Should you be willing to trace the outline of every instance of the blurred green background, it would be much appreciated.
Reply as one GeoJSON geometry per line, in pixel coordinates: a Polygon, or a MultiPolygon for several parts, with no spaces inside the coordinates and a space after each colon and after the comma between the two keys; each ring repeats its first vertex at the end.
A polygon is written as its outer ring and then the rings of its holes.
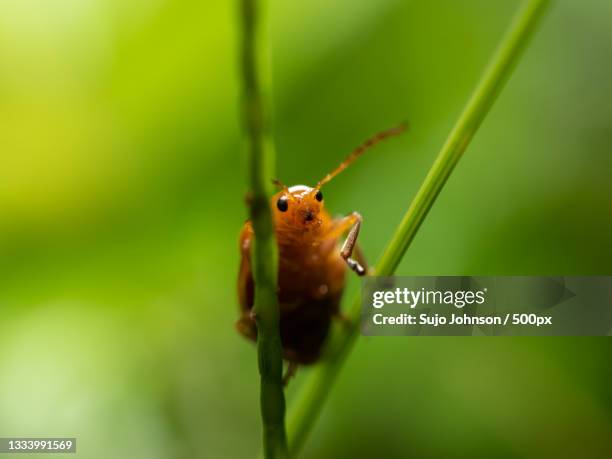
{"type": "MultiPolygon", "coordinates": [[[[0,0],[0,435],[5,436],[78,436],[79,458],[252,458],[261,446],[255,347],[235,333],[239,229],[246,217],[244,160],[240,130],[236,2],[183,0],[0,0]]],[[[289,184],[313,184],[370,134],[408,118],[411,132],[372,151],[327,187],[326,202],[332,213],[361,212],[365,219],[360,240],[370,260],[376,260],[417,189],[517,7],[517,0],[349,1],[272,2],[270,8],[274,57],[274,89],[279,179],[289,184]]],[[[534,40],[428,217],[397,272],[422,275],[612,274],[612,230],[612,3],[604,0],[555,1],[534,40]]],[[[303,453],[306,458],[372,457],[481,458],[612,457],[612,349],[609,338],[361,338],[342,374],[303,453]]],[[[289,403],[308,372],[303,370],[288,389],[289,403]]]]}

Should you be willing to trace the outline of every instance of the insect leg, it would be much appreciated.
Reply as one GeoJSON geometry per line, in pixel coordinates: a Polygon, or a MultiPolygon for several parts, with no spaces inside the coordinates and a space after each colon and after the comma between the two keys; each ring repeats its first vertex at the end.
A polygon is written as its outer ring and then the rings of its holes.
{"type": "Polygon", "coordinates": [[[361,225],[362,219],[361,215],[354,211],[351,216],[354,222],[342,247],[340,254],[350,268],[360,276],[366,275],[366,269],[356,260],[352,257],[353,251],[355,248],[361,225]]]}
{"type": "Polygon", "coordinates": [[[355,259],[359,262],[366,272],[370,271],[368,264],[362,249],[361,248],[359,244],[356,244],[354,248],[354,255],[355,259]]]}
{"type": "Polygon", "coordinates": [[[284,376],[282,381],[284,386],[288,385],[289,380],[294,377],[296,373],[298,368],[298,364],[292,361],[289,361],[288,364],[287,369],[284,376]]]}
{"type": "Polygon", "coordinates": [[[254,341],[257,339],[257,330],[256,323],[248,314],[244,314],[236,321],[235,326],[239,333],[245,337],[250,339],[254,341]]]}

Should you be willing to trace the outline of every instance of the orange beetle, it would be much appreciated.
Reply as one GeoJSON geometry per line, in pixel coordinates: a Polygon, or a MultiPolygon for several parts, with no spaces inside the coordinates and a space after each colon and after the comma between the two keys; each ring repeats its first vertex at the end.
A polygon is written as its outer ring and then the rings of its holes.
{"type": "MultiPolygon", "coordinates": [[[[358,147],[333,171],[320,180],[314,188],[302,185],[287,187],[275,181],[280,190],[271,199],[276,238],[279,251],[278,296],[280,311],[280,332],[284,357],[289,363],[285,382],[294,374],[298,364],[310,364],[316,362],[320,356],[333,317],[342,318],[339,306],[345,283],[346,266],[362,277],[368,268],[356,244],[362,221],[360,214],[354,212],[345,217],[333,219],[325,209],[321,187],[346,168],[359,156],[369,148],[384,139],[402,133],[406,128],[405,124],[376,134],[358,147]],[[347,237],[343,244],[339,244],[340,238],[347,232],[347,237]]],[[[247,220],[240,235],[241,260],[238,281],[238,290],[241,309],[241,316],[235,325],[242,335],[254,340],[257,336],[256,322],[252,312],[254,297],[254,284],[251,270],[250,250],[254,235],[251,222],[247,220]]]]}

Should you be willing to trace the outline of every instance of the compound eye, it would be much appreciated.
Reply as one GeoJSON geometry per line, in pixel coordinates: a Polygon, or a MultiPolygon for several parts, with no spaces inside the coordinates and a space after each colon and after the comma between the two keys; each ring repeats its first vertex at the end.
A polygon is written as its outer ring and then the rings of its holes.
{"type": "Polygon", "coordinates": [[[323,200],[323,195],[321,191],[322,190],[318,190],[316,194],[315,195],[315,199],[320,202],[323,200]]]}
{"type": "Polygon", "coordinates": [[[284,196],[282,196],[278,199],[277,204],[277,208],[282,212],[286,212],[288,209],[288,201],[286,197],[284,196]]]}

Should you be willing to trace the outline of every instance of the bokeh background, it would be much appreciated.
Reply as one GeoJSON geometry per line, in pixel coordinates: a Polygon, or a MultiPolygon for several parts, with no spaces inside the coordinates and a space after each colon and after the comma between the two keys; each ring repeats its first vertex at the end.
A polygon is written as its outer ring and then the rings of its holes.
{"type": "MultiPolygon", "coordinates": [[[[0,435],[5,436],[77,436],[82,458],[250,458],[260,450],[256,348],[235,333],[238,234],[244,219],[245,170],[240,130],[236,2],[185,0],[0,0],[0,435]]],[[[427,171],[517,7],[516,0],[355,1],[349,0],[272,1],[270,6],[274,59],[274,92],[279,178],[288,184],[313,184],[367,136],[402,120],[411,121],[411,132],[372,151],[327,187],[326,203],[333,213],[361,212],[365,220],[360,240],[370,260],[376,260],[427,171]]],[[[534,40],[416,237],[398,272],[423,275],[612,274],[612,58],[612,2],[560,0],[553,4],[534,40]]],[[[612,348],[609,338],[414,338],[361,338],[344,369],[304,451],[304,458],[376,457],[463,458],[571,458],[612,457],[612,348]]],[[[304,370],[288,389],[289,404],[308,372],[304,370]]],[[[347,297],[354,295],[357,284],[353,279],[347,297]]]]}

